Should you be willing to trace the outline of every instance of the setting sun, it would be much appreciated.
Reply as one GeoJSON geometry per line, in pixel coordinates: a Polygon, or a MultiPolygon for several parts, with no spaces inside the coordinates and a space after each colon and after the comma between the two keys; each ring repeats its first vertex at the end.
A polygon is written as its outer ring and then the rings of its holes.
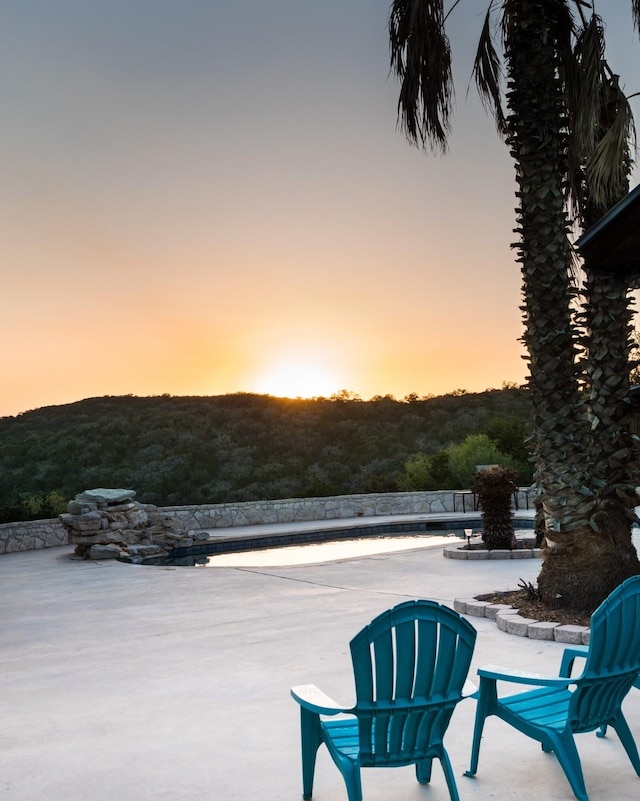
{"type": "Polygon", "coordinates": [[[314,353],[305,353],[301,353],[282,355],[267,365],[258,376],[255,382],[255,391],[261,394],[267,394],[279,397],[306,398],[323,396],[327,397],[341,390],[341,380],[336,369],[330,364],[328,358],[314,353]]]}

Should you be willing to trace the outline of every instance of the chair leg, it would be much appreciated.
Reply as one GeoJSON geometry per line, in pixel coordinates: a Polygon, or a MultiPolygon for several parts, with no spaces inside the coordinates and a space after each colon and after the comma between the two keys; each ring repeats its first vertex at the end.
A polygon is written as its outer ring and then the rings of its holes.
{"type": "Polygon", "coordinates": [[[496,697],[496,682],[482,678],[481,680],[477,703],[472,746],[470,766],[464,775],[470,777],[474,776],[477,771],[480,745],[486,717],[493,713],[495,707],[496,697]]]}
{"type": "Polygon", "coordinates": [[[362,801],[362,792],[360,766],[351,760],[345,759],[340,761],[338,766],[344,778],[348,797],[348,801],[362,801]]]}
{"type": "Polygon", "coordinates": [[[301,707],[301,750],[302,756],[303,800],[308,801],[312,796],[317,751],[322,741],[320,721],[319,715],[301,707]]]}
{"type": "Polygon", "coordinates": [[[433,758],[428,758],[416,763],[415,768],[417,781],[422,784],[427,784],[431,781],[432,766],[433,758]]]}
{"type": "Polygon", "coordinates": [[[442,754],[440,758],[441,763],[449,791],[451,801],[459,801],[459,797],[455,778],[449,758],[448,754],[444,748],[442,748],[442,754]]]}
{"type": "Polygon", "coordinates": [[[551,748],[554,752],[570,784],[575,796],[580,801],[589,801],[585,785],[579,756],[573,736],[569,731],[562,734],[554,735],[550,738],[551,748]]]}
{"type": "Polygon", "coordinates": [[[621,711],[615,721],[611,721],[611,725],[616,732],[638,776],[640,776],[640,758],[634,738],[621,711]]]}

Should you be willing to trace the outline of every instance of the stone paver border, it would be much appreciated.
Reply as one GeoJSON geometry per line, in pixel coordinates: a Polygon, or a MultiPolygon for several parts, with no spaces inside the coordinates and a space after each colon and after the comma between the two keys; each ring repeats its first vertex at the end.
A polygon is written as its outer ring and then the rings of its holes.
{"type": "Polygon", "coordinates": [[[444,547],[443,554],[446,558],[466,560],[511,559],[541,558],[541,550],[535,547],[535,538],[530,530],[520,530],[515,532],[518,545],[516,549],[511,550],[501,549],[489,550],[485,548],[481,538],[475,537],[470,541],[470,548],[460,542],[454,543],[444,547]]]}
{"type": "Polygon", "coordinates": [[[571,645],[588,645],[590,638],[590,629],[584,626],[570,625],[564,625],[552,622],[536,620],[522,617],[517,610],[508,605],[483,601],[476,598],[470,599],[454,599],[454,609],[461,614],[478,617],[483,617],[494,620],[500,630],[512,635],[526,637],[539,640],[549,640],[571,645]]]}
{"type": "MultiPolygon", "coordinates": [[[[532,639],[554,641],[574,645],[589,645],[590,631],[588,627],[572,625],[563,625],[553,622],[536,620],[522,617],[513,606],[482,600],[482,596],[478,598],[464,599],[454,599],[454,609],[462,614],[494,620],[500,630],[512,635],[526,637],[532,639]]],[[[445,546],[442,553],[446,558],[472,560],[540,558],[542,550],[534,547],[535,540],[530,530],[515,530],[519,548],[511,550],[486,550],[481,539],[476,537],[470,540],[470,547],[457,543],[445,546]]]]}

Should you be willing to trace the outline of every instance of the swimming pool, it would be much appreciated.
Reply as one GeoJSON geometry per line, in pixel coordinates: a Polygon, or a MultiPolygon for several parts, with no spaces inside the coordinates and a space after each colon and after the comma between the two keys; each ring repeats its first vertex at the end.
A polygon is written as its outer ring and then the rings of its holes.
{"type": "Polygon", "coordinates": [[[270,546],[253,550],[241,550],[219,553],[203,553],[164,557],[146,562],[165,566],[210,567],[269,567],[320,564],[320,563],[387,554],[393,552],[431,548],[448,544],[453,540],[460,541],[461,535],[443,532],[442,534],[415,534],[408,536],[369,536],[352,539],[325,540],[297,545],[270,546]]]}
{"type": "MultiPolygon", "coordinates": [[[[188,548],[176,549],[168,556],[146,558],[143,564],[169,566],[273,566],[289,564],[310,564],[444,545],[457,538],[464,539],[467,532],[480,533],[482,525],[480,516],[463,515],[455,516],[447,514],[439,517],[422,515],[411,518],[391,517],[339,520],[307,521],[296,523],[272,524],[208,530],[210,540],[188,548]],[[290,550],[294,545],[298,550],[290,550]]],[[[533,528],[533,519],[518,519],[513,522],[519,528],[533,528]]]]}

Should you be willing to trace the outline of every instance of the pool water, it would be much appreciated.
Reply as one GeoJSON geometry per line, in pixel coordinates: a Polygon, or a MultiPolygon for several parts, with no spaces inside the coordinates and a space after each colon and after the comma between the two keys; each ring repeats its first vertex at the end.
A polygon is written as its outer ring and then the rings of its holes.
{"type": "Polygon", "coordinates": [[[247,551],[213,554],[202,554],[178,557],[162,561],[163,565],[207,567],[269,567],[307,565],[372,556],[401,551],[439,547],[461,538],[453,533],[443,533],[406,536],[391,536],[367,537],[343,540],[329,540],[317,543],[276,547],[247,551]]]}

